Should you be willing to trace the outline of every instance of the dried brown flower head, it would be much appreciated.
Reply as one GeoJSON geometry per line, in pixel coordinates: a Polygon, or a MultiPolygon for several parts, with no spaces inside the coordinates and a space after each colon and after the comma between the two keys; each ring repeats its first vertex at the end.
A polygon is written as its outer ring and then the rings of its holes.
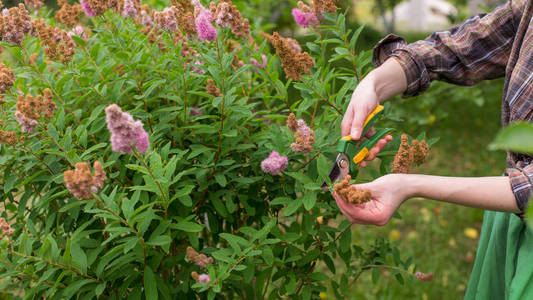
{"type": "Polygon", "coordinates": [[[153,44],[157,43],[158,47],[162,51],[166,50],[166,47],[164,43],[161,38],[162,31],[159,28],[151,26],[146,26],[141,29],[141,32],[146,35],[147,35],[148,39],[149,42],[153,44]]]}
{"type": "Polygon", "coordinates": [[[206,88],[207,93],[215,97],[217,97],[221,96],[220,91],[216,85],[215,84],[214,80],[211,78],[210,77],[207,81],[206,88]]]}
{"type": "Polygon", "coordinates": [[[12,146],[16,145],[19,141],[19,139],[16,133],[14,132],[9,132],[1,130],[0,131],[0,144],[10,145],[12,146]]]}
{"type": "Polygon", "coordinates": [[[229,27],[234,35],[238,37],[249,37],[250,33],[250,28],[248,19],[242,17],[240,12],[235,5],[232,4],[232,1],[228,0],[221,0],[217,5],[213,2],[210,3],[210,9],[215,24],[222,27],[229,27]]]}
{"type": "Polygon", "coordinates": [[[426,282],[432,281],[434,279],[434,275],[433,272],[428,273],[416,272],[415,275],[419,281],[426,282]]]}
{"type": "Polygon", "coordinates": [[[8,10],[0,15],[0,35],[4,41],[6,41],[12,44],[19,45],[22,41],[24,39],[24,35],[32,31],[32,25],[31,18],[23,3],[19,3],[18,7],[13,7],[8,10]]]}
{"type": "Polygon", "coordinates": [[[410,150],[413,163],[419,165],[425,162],[427,158],[428,154],[429,151],[428,146],[425,140],[420,141],[420,143],[417,139],[412,141],[412,146],[410,150]]]}
{"type": "Polygon", "coordinates": [[[106,178],[105,173],[100,163],[97,161],[92,165],[95,171],[95,175],[93,176],[89,168],[88,164],[84,162],[76,163],[75,170],[68,170],[64,172],[64,179],[67,189],[77,198],[84,199],[88,199],[92,198],[91,192],[97,193],[98,189],[103,188],[103,182],[106,178]]]}
{"type": "Polygon", "coordinates": [[[38,124],[41,114],[47,117],[52,117],[56,108],[51,90],[47,88],[43,92],[44,96],[39,94],[35,97],[29,94],[25,96],[21,94],[18,96],[18,100],[16,106],[15,116],[17,120],[22,127],[23,132],[31,133],[36,125],[38,124]]]}
{"type": "Polygon", "coordinates": [[[301,73],[309,74],[311,71],[311,67],[315,66],[315,63],[311,56],[306,52],[299,52],[295,51],[294,47],[290,41],[286,39],[281,37],[276,31],[271,35],[263,33],[263,35],[273,46],[276,50],[276,54],[280,57],[281,62],[286,74],[286,77],[296,80],[301,80],[301,73]]]}
{"type": "Polygon", "coordinates": [[[24,0],[25,5],[34,9],[38,9],[44,5],[43,1],[41,0],[24,0]]]}
{"type": "Polygon", "coordinates": [[[154,12],[154,18],[157,24],[160,28],[164,28],[169,30],[173,32],[178,31],[178,24],[179,12],[178,8],[174,6],[169,6],[171,7],[167,7],[162,11],[158,11],[154,12]]]}
{"type": "Polygon", "coordinates": [[[338,9],[336,5],[335,5],[338,0],[312,0],[311,3],[311,8],[313,12],[317,17],[322,16],[322,13],[335,13],[338,9]]]}
{"type": "Polygon", "coordinates": [[[406,134],[402,134],[401,138],[401,142],[399,148],[398,153],[395,155],[392,168],[392,173],[400,173],[407,174],[409,171],[412,162],[411,158],[409,142],[408,141],[408,137],[406,134]]]}
{"type": "Polygon", "coordinates": [[[0,63],[0,93],[4,93],[12,87],[14,83],[15,77],[11,69],[10,69],[2,63],[0,63]]]}
{"type": "Polygon", "coordinates": [[[412,146],[409,146],[408,138],[406,134],[402,134],[400,146],[398,152],[395,156],[393,163],[392,170],[393,173],[402,173],[407,174],[409,171],[412,164],[414,163],[418,165],[425,162],[429,151],[428,146],[425,140],[420,141],[414,140],[412,142],[412,146]]]}
{"type": "Polygon", "coordinates": [[[194,35],[197,33],[196,30],[194,10],[194,5],[188,0],[179,0],[174,2],[174,6],[178,9],[179,13],[177,17],[177,22],[179,27],[184,34],[189,35],[194,35]]]}
{"type": "Polygon", "coordinates": [[[72,5],[69,4],[64,0],[57,1],[61,7],[60,9],[56,11],[55,16],[56,21],[63,24],[68,27],[74,27],[80,21],[80,17],[83,11],[83,10],[80,4],[72,5]]]}
{"type": "Polygon", "coordinates": [[[67,62],[71,60],[74,53],[75,47],[76,45],[74,41],[65,30],[60,29],[56,27],[47,25],[43,19],[37,19],[33,21],[34,31],[36,31],[38,36],[41,41],[41,45],[46,48],[44,50],[45,55],[52,59],[60,59],[63,63],[67,62]]]}
{"type": "Polygon", "coordinates": [[[98,16],[104,14],[106,10],[110,8],[117,7],[118,5],[117,1],[111,0],[112,1],[104,0],[89,0],[85,1],[89,4],[89,6],[96,16],[98,16]]]}
{"type": "Polygon", "coordinates": [[[188,246],[186,250],[186,256],[189,261],[192,262],[201,268],[206,268],[206,265],[209,264],[213,263],[213,259],[212,257],[208,257],[204,254],[200,254],[193,249],[192,247],[188,246]]]}
{"type": "Polygon", "coordinates": [[[4,218],[0,218],[0,228],[2,231],[0,234],[0,238],[2,238],[4,236],[10,236],[14,233],[14,229],[12,228],[11,227],[4,218]]]}
{"type": "Polygon", "coordinates": [[[351,177],[352,176],[348,175],[340,182],[335,184],[334,187],[335,192],[345,201],[354,204],[359,204],[367,202],[371,200],[371,195],[370,191],[366,190],[358,189],[350,183],[351,177]]]}
{"type": "Polygon", "coordinates": [[[287,126],[292,132],[296,132],[298,128],[298,122],[294,114],[295,113],[290,113],[287,120],[287,126]]]}

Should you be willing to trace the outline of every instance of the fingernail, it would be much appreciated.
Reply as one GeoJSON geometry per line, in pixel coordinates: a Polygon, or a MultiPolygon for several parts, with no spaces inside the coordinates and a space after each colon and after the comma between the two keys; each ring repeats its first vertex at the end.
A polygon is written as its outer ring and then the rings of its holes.
{"type": "Polygon", "coordinates": [[[359,132],[357,131],[352,131],[351,134],[352,139],[354,140],[358,140],[359,138],[359,132]]]}

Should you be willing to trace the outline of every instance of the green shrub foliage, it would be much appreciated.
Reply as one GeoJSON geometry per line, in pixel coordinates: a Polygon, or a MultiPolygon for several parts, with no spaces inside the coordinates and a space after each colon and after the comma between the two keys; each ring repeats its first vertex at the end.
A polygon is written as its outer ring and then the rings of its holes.
{"type": "MultiPolygon", "coordinates": [[[[70,40],[67,27],[48,17],[36,23],[19,44],[3,39],[5,63],[12,72],[11,88],[7,69],[0,79],[8,84],[1,103],[0,190],[2,233],[0,244],[0,289],[26,298],[67,299],[71,298],[222,299],[315,299],[329,288],[338,298],[350,297],[350,287],[364,270],[371,270],[375,280],[385,268],[401,282],[406,274],[412,274],[411,260],[402,260],[397,249],[381,238],[371,245],[359,246],[352,243],[351,224],[343,218],[329,192],[320,189],[334,160],[342,114],[358,81],[370,70],[371,51],[353,52],[362,28],[346,28],[344,13],[324,14],[319,27],[306,29],[315,40],[301,46],[312,58],[314,64],[307,75],[302,67],[300,80],[287,79],[279,56],[250,19],[250,34],[215,25],[216,39],[203,41],[183,28],[146,26],[119,7],[126,2],[134,5],[139,16],[143,10],[157,24],[158,13],[131,1],[118,1],[119,5],[102,11],[101,5],[94,9],[95,18],[84,17],[70,40]],[[294,134],[284,125],[291,111],[315,133],[310,152],[293,152],[294,134]],[[105,115],[112,103],[122,110],[119,142],[132,146],[130,151],[116,151],[105,115]],[[260,166],[276,150],[275,172],[265,173],[260,166]],[[149,148],[139,145],[143,132],[148,135],[149,148]]],[[[388,173],[393,151],[384,151],[379,162],[368,171],[366,180],[388,173]]],[[[184,12],[188,1],[177,1],[178,14],[184,12]]],[[[45,6],[38,11],[41,16],[52,16],[45,6]]]]}

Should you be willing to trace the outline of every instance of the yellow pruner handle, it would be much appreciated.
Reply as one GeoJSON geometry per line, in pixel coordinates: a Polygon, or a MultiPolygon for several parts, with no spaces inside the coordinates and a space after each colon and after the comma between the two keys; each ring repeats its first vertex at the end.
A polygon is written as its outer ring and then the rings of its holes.
{"type": "MultiPolygon", "coordinates": [[[[385,108],[381,105],[378,105],[368,116],[365,121],[363,127],[364,128],[370,121],[373,118],[385,108]]],[[[347,141],[351,141],[352,139],[351,135],[347,135],[347,136],[342,137],[342,139],[347,141]]]]}

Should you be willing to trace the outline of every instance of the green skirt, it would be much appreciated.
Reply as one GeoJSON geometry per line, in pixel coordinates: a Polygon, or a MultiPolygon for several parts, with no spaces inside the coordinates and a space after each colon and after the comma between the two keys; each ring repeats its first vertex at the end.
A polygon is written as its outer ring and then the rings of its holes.
{"type": "Polygon", "coordinates": [[[484,215],[479,244],[475,261],[464,299],[506,299],[510,300],[533,299],[533,233],[527,224],[514,214],[490,211],[486,211],[484,215]]]}

